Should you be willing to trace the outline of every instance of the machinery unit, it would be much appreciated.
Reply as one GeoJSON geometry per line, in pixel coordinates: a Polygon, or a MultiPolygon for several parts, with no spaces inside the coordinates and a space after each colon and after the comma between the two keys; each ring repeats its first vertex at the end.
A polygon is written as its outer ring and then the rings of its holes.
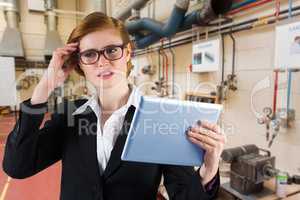
{"type": "Polygon", "coordinates": [[[276,175],[277,171],[275,168],[275,157],[270,155],[272,154],[268,151],[263,149],[259,149],[256,145],[247,145],[239,147],[224,150],[222,154],[222,159],[226,162],[231,163],[230,172],[230,186],[235,190],[245,195],[261,191],[263,188],[264,181],[267,180],[276,175]],[[260,153],[264,152],[265,154],[260,153]]]}

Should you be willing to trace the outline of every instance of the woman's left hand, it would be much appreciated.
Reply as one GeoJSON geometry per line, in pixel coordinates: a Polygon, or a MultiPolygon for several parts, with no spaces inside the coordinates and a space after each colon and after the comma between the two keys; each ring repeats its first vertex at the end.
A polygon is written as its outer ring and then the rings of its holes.
{"type": "Polygon", "coordinates": [[[204,162],[199,171],[202,178],[202,184],[205,185],[212,180],[215,176],[218,170],[219,166],[219,162],[224,146],[226,142],[226,138],[221,129],[218,125],[211,123],[203,121],[198,121],[196,125],[190,128],[187,134],[189,140],[193,143],[204,149],[206,152],[204,158],[204,162]]]}

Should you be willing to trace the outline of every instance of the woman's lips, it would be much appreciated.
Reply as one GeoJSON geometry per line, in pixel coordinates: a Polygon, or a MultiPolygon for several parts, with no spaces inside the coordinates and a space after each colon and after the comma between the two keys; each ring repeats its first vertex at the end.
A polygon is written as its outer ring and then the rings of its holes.
{"type": "Polygon", "coordinates": [[[105,71],[101,72],[96,76],[102,79],[107,79],[111,78],[114,74],[113,72],[109,71],[105,71]]]}

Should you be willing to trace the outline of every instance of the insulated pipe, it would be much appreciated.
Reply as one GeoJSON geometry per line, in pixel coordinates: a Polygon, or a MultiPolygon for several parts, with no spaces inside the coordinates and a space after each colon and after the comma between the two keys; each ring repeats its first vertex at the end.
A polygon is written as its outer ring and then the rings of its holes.
{"type": "Polygon", "coordinates": [[[205,26],[206,25],[211,21],[215,19],[220,15],[227,13],[231,8],[233,0],[221,0],[223,1],[217,0],[209,0],[205,1],[201,10],[195,11],[185,16],[182,26],[180,27],[180,31],[185,31],[183,30],[191,29],[193,24],[201,26],[205,26]]]}
{"type": "Polygon", "coordinates": [[[93,0],[94,2],[96,12],[97,11],[99,11],[106,14],[107,13],[106,10],[106,0],[93,0]]]}
{"type": "Polygon", "coordinates": [[[50,10],[46,12],[47,14],[46,13],[47,17],[47,30],[50,31],[56,31],[57,29],[57,20],[56,13],[54,11],[50,10]]]}
{"type": "Polygon", "coordinates": [[[127,19],[130,15],[131,13],[131,9],[134,9],[139,10],[145,6],[145,4],[150,0],[135,0],[125,8],[118,14],[115,16],[114,17],[118,19],[123,20],[127,19]]]}
{"type": "MultiPolygon", "coordinates": [[[[172,35],[167,35],[161,32],[156,28],[149,34],[140,39],[136,40],[136,48],[144,48],[160,40],[162,36],[165,37],[170,37],[177,32],[183,31],[192,28],[192,24],[205,25],[210,21],[216,18],[219,14],[223,14],[230,10],[232,4],[232,0],[222,0],[222,2],[215,0],[207,0],[201,10],[195,11],[188,15],[184,17],[183,21],[173,20],[171,19],[176,16],[178,20],[183,13],[178,12],[179,10],[177,4],[173,10],[171,17],[167,23],[171,30],[168,30],[168,34],[172,35]],[[180,27],[176,26],[180,23],[180,27]],[[175,24],[171,24],[171,22],[174,23],[175,24]]],[[[136,31],[140,29],[135,27],[136,31]]],[[[151,25],[146,25],[149,27],[151,25]]]]}
{"type": "Polygon", "coordinates": [[[57,1],[55,0],[44,0],[44,5],[46,10],[52,10],[56,8],[57,8],[57,1]]]}
{"type": "MultiPolygon", "coordinates": [[[[247,30],[253,29],[253,25],[251,24],[255,23],[261,19],[259,18],[256,18],[245,21],[241,22],[242,23],[237,23],[233,25],[227,26],[209,31],[208,34],[216,34],[216,33],[221,31],[222,34],[226,34],[238,32],[242,31],[247,30]]],[[[272,24],[279,21],[287,19],[287,17],[286,16],[282,16],[280,15],[284,15],[289,12],[287,11],[289,10],[283,10],[279,12],[279,16],[280,16],[275,19],[270,19],[268,22],[268,24],[272,24]]],[[[174,41],[172,47],[175,47],[181,45],[187,44],[192,42],[193,38],[193,36],[179,40],[176,40],[175,44],[174,41]]],[[[158,48],[156,47],[150,47],[149,49],[148,47],[148,52],[151,51],[149,52],[157,51],[158,48]]],[[[300,11],[300,6],[294,6],[296,7],[292,8],[292,11],[297,12],[295,11],[300,11]]],[[[136,55],[142,55],[144,54],[143,52],[145,51],[139,50],[136,55]]],[[[294,16],[299,16],[300,14],[300,13],[295,13],[294,16]]],[[[203,36],[207,33],[201,33],[200,36],[203,36]]]]}
{"type": "Polygon", "coordinates": [[[6,56],[19,57],[24,57],[24,53],[21,34],[18,28],[19,19],[18,12],[19,12],[18,5],[18,1],[16,0],[6,0],[5,3],[4,10],[4,14],[7,24],[7,25],[4,31],[0,45],[0,55],[6,56]]]}
{"type": "Polygon", "coordinates": [[[7,24],[8,29],[9,28],[14,28],[12,29],[18,28],[18,12],[19,12],[17,4],[17,0],[7,0],[6,3],[7,3],[11,6],[6,6],[4,10],[5,15],[7,24]]]}
{"type": "Polygon", "coordinates": [[[172,35],[176,33],[177,29],[181,23],[189,5],[189,0],[177,0],[173,9],[170,17],[167,23],[166,24],[153,20],[149,18],[144,18],[139,20],[127,22],[129,23],[126,26],[129,33],[132,34],[142,31],[148,31],[152,33],[154,33],[162,37],[166,37],[172,35]]]}
{"type": "Polygon", "coordinates": [[[57,18],[55,10],[56,9],[57,1],[58,0],[45,0],[45,4],[46,14],[45,22],[47,27],[47,31],[45,39],[45,44],[44,55],[46,60],[49,60],[52,56],[53,51],[59,47],[63,46],[62,45],[62,42],[60,38],[59,34],[57,31],[57,18]]]}
{"type": "Polygon", "coordinates": [[[46,19],[47,30],[50,31],[57,31],[57,21],[56,12],[54,11],[57,7],[57,0],[44,0],[46,13],[47,18],[46,19]]]}
{"type": "Polygon", "coordinates": [[[128,22],[126,26],[129,33],[133,35],[142,31],[146,31],[151,33],[140,39],[136,39],[136,46],[139,48],[144,48],[158,41],[160,38],[165,37],[169,37],[175,34],[181,24],[185,14],[189,6],[189,0],[177,0],[173,9],[170,17],[167,23],[166,24],[153,20],[149,18],[145,18],[135,21],[128,22]]]}

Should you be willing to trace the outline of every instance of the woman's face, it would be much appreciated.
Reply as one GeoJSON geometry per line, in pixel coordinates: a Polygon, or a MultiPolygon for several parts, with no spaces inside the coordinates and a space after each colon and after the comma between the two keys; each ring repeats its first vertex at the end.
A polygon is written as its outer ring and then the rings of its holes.
{"type": "Polygon", "coordinates": [[[124,44],[120,35],[115,29],[108,29],[104,30],[93,32],[86,35],[81,39],[79,43],[80,61],[80,66],[87,80],[95,86],[97,90],[106,89],[117,86],[119,84],[124,84],[124,80],[127,84],[126,69],[127,71],[127,63],[130,59],[130,55],[131,51],[129,44],[124,44]],[[101,51],[100,56],[98,62],[97,59],[98,55],[97,51],[101,51]],[[124,48],[119,46],[125,45],[124,48]]]}

